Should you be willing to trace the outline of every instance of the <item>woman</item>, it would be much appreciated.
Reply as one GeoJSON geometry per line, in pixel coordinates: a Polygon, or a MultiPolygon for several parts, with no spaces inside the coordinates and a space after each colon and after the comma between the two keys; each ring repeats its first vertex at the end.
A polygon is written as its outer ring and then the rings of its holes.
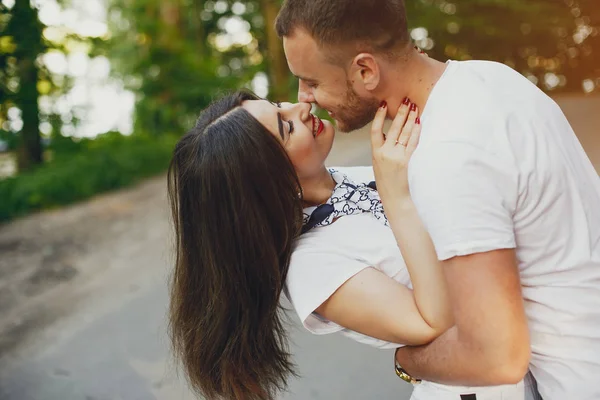
{"type": "MultiPolygon", "coordinates": [[[[357,340],[383,348],[425,344],[451,327],[452,319],[443,276],[431,242],[416,213],[409,196],[405,166],[418,141],[420,129],[416,108],[407,98],[386,136],[382,131],[387,106],[381,105],[373,126],[373,146],[386,162],[376,170],[385,213],[377,192],[366,183],[365,170],[349,170],[351,177],[325,168],[324,163],[333,143],[334,126],[312,115],[308,104],[274,104],[241,92],[216,101],[202,113],[196,125],[177,145],[169,172],[169,191],[176,231],[176,261],[172,287],[170,317],[173,344],[194,389],[207,398],[246,399],[271,399],[284,387],[287,376],[293,373],[279,304],[280,294],[285,290],[306,328],[318,334],[341,331],[357,340]]],[[[427,383],[417,386],[413,398],[450,399],[472,388],[457,388],[427,383]]],[[[523,393],[520,385],[482,389],[491,395],[518,400],[523,393]]]]}

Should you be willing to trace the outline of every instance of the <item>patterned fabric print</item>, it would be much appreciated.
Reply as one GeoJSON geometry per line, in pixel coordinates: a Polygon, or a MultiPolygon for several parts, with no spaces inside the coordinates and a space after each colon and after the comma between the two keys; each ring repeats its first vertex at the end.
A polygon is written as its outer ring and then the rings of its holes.
{"type": "Polygon", "coordinates": [[[315,207],[305,208],[303,218],[303,233],[315,227],[325,226],[330,224],[338,217],[366,212],[372,213],[374,217],[382,223],[388,226],[388,222],[384,212],[382,203],[377,191],[373,189],[375,183],[367,184],[363,183],[357,184],[353,182],[344,174],[331,168],[329,171],[336,184],[331,197],[322,205],[315,207]]]}

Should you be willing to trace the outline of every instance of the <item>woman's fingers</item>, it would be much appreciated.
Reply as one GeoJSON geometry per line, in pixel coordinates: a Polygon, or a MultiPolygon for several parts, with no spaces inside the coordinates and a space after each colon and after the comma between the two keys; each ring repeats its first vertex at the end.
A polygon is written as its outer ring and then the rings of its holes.
{"type": "Polygon", "coordinates": [[[409,108],[411,103],[409,99],[405,97],[405,99],[399,108],[395,117],[386,136],[385,143],[390,146],[395,146],[399,139],[402,129],[406,122],[410,110],[409,108]]]}
{"type": "Polygon", "coordinates": [[[399,144],[408,149],[410,143],[413,147],[412,152],[418,143],[418,136],[415,141],[411,138],[418,129],[417,137],[420,132],[420,126],[417,127],[418,113],[418,107],[407,98],[406,98],[399,108],[387,134],[383,132],[384,125],[387,114],[387,104],[383,102],[377,111],[371,127],[371,144],[373,149],[379,148],[386,144],[392,148],[399,144]]]}
{"type": "Polygon", "coordinates": [[[419,117],[416,117],[412,130],[411,134],[406,146],[406,154],[409,159],[417,147],[420,139],[421,128],[422,126],[419,117]]]}
{"type": "Polygon", "coordinates": [[[378,110],[372,123],[371,130],[371,141],[372,149],[378,148],[382,146],[385,142],[385,135],[383,132],[384,123],[387,115],[387,102],[382,102],[378,110]]]}
{"type": "Polygon", "coordinates": [[[415,121],[418,115],[418,109],[415,103],[411,103],[407,119],[403,127],[402,126],[402,131],[398,139],[398,144],[406,147],[409,141],[415,125],[415,121]]]}

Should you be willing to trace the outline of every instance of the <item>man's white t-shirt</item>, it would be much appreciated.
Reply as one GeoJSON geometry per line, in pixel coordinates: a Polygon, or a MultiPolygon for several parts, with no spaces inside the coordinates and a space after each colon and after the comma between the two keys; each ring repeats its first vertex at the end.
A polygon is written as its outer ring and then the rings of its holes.
{"type": "Polygon", "coordinates": [[[532,358],[530,368],[537,381],[541,395],[546,400],[600,400],[600,179],[558,105],[525,78],[503,64],[481,61],[448,62],[445,72],[432,91],[421,118],[423,125],[420,143],[409,165],[409,179],[412,198],[442,261],[457,256],[516,247],[526,313],[531,333],[532,358]]]}

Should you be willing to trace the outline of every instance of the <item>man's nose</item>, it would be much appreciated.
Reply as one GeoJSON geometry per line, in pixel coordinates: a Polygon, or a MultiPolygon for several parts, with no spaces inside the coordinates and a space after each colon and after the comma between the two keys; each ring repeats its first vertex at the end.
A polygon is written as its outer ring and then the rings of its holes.
{"type": "Polygon", "coordinates": [[[302,103],[313,103],[315,102],[314,97],[310,89],[306,84],[301,81],[299,83],[298,97],[298,101],[302,103]]]}
{"type": "Polygon", "coordinates": [[[312,103],[300,102],[295,104],[289,103],[281,103],[281,108],[285,111],[288,116],[292,116],[296,117],[302,121],[306,121],[309,117],[310,113],[312,109],[312,103]]]}
{"type": "Polygon", "coordinates": [[[300,121],[304,121],[308,120],[312,109],[312,104],[310,103],[305,102],[301,102],[296,105],[299,115],[300,121]]]}

